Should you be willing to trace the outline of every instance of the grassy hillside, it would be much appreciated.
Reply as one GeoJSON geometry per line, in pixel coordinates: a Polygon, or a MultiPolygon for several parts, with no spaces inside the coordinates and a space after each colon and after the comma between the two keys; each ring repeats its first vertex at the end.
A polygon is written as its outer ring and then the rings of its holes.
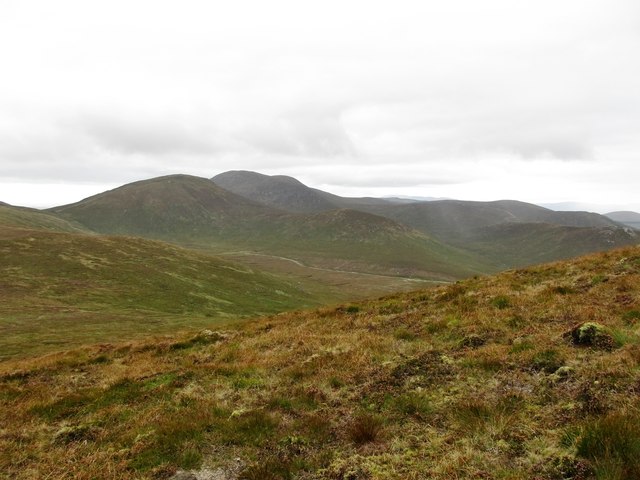
{"type": "Polygon", "coordinates": [[[5,226],[10,227],[41,229],[63,232],[87,232],[87,230],[76,223],[73,223],[50,214],[33,209],[20,207],[15,207],[0,203],[0,228],[5,226]]]}
{"type": "Polygon", "coordinates": [[[555,225],[583,227],[614,227],[619,225],[604,216],[593,213],[583,212],[557,212],[535,205],[514,201],[476,202],[452,200],[440,200],[442,201],[423,202],[371,209],[376,213],[380,214],[442,240],[451,239],[462,242],[468,236],[474,234],[477,229],[506,223],[545,223],[555,225]]]}
{"type": "Polygon", "coordinates": [[[635,212],[631,211],[617,211],[605,214],[605,216],[615,221],[632,227],[636,229],[640,229],[640,213],[635,212]]]}
{"type": "Polygon", "coordinates": [[[403,276],[415,276],[449,281],[468,276],[496,270],[488,263],[478,260],[474,255],[460,249],[448,246],[412,229],[385,218],[355,210],[343,209],[307,216],[298,221],[291,221],[281,227],[276,235],[264,238],[271,240],[266,250],[303,259],[311,264],[333,268],[382,273],[403,276]]]}
{"type": "Polygon", "coordinates": [[[467,249],[475,252],[484,258],[492,259],[495,264],[501,268],[512,268],[553,261],[559,259],[566,258],[628,245],[637,245],[640,241],[640,233],[628,229],[616,227],[603,227],[595,228],[563,226],[544,223],[505,223],[477,229],[466,238],[464,245],[467,249]]]}
{"type": "MultiPolygon", "coordinates": [[[[488,272],[547,261],[551,261],[638,243],[640,239],[627,231],[613,218],[587,212],[558,212],[532,204],[509,200],[489,202],[478,202],[451,200],[400,203],[381,199],[349,198],[341,197],[307,187],[292,177],[260,175],[254,172],[232,171],[213,177],[214,182],[248,199],[291,212],[321,212],[330,216],[328,211],[338,208],[346,208],[383,216],[400,224],[416,230],[450,247],[456,247],[458,254],[449,254],[439,258],[454,264],[448,273],[461,277],[461,271],[457,266],[468,265],[467,272],[472,270],[488,272]],[[456,262],[461,251],[466,253],[467,262],[456,262]]],[[[408,248],[406,259],[421,258],[412,254],[408,248]]],[[[439,263],[435,270],[445,271],[439,263]]],[[[396,263],[397,270],[402,271],[402,265],[396,263]]]]}
{"type": "Polygon", "coordinates": [[[0,237],[0,358],[65,348],[91,342],[124,339],[154,332],[174,331],[178,328],[192,328],[212,322],[318,305],[337,295],[320,285],[303,284],[258,271],[230,262],[163,243],[136,238],[91,236],[2,227],[0,237]]]}
{"type": "Polygon", "coordinates": [[[210,478],[243,479],[623,479],[640,478],[640,248],[634,247],[566,262],[506,272],[491,278],[474,278],[447,286],[334,308],[273,316],[199,335],[88,347],[68,353],[0,364],[0,470],[6,478],[170,478],[179,467],[210,478]]]}
{"type": "Polygon", "coordinates": [[[235,233],[238,226],[252,223],[256,224],[278,214],[274,210],[258,204],[220,188],[207,179],[185,175],[172,175],[132,183],[88,198],[76,203],[50,209],[51,213],[77,222],[99,233],[137,235],[167,240],[183,240],[208,236],[219,237],[235,233]]]}

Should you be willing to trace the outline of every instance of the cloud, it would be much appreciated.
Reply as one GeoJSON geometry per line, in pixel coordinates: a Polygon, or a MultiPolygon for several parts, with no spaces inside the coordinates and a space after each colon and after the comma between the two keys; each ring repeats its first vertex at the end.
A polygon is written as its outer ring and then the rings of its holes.
{"type": "MultiPolygon", "coordinates": [[[[640,112],[639,8],[636,1],[575,0],[530,2],[505,0],[434,2],[325,2],[313,6],[290,0],[219,2],[190,0],[181,6],[169,1],[117,0],[99,6],[76,0],[62,0],[54,5],[42,0],[27,0],[0,4],[0,56],[4,60],[0,83],[0,180],[91,182],[97,177],[120,183],[179,171],[208,177],[223,170],[240,168],[298,175],[316,184],[346,184],[356,188],[438,188],[441,196],[454,196],[444,191],[481,182],[498,197],[510,194],[508,177],[490,185],[486,172],[510,171],[512,182],[521,182],[543,168],[565,172],[563,165],[595,164],[589,185],[619,173],[606,187],[632,198],[636,188],[630,175],[638,161],[640,112]]],[[[588,196],[579,183],[564,176],[562,189],[588,196]]]]}

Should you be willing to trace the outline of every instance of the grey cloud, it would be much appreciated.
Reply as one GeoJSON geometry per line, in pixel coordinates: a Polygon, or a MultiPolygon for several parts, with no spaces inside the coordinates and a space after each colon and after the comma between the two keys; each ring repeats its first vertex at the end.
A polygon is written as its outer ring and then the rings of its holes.
{"type": "Polygon", "coordinates": [[[236,139],[265,154],[308,157],[322,157],[353,156],[358,155],[348,133],[340,121],[340,112],[320,110],[312,108],[307,109],[301,107],[292,112],[286,112],[271,120],[246,128],[235,134],[236,139]]]}
{"type": "Polygon", "coordinates": [[[127,154],[161,155],[181,153],[183,154],[208,155],[219,152],[221,148],[216,141],[216,134],[195,121],[172,118],[168,113],[166,118],[150,118],[146,116],[137,117],[134,112],[127,115],[84,114],[69,121],[68,126],[82,132],[100,147],[107,150],[127,154]]]}

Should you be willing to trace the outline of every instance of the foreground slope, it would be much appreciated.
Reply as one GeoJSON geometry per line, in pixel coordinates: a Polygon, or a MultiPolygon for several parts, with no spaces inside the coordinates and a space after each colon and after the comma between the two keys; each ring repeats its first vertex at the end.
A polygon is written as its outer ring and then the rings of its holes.
{"type": "Polygon", "coordinates": [[[199,470],[201,476],[232,479],[475,479],[627,479],[640,477],[640,248],[634,247],[565,262],[506,272],[492,278],[475,278],[447,286],[330,309],[277,315],[220,331],[204,331],[196,336],[90,347],[67,354],[1,363],[0,470],[10,478],[169,478],[178,468],[199,470]]]}

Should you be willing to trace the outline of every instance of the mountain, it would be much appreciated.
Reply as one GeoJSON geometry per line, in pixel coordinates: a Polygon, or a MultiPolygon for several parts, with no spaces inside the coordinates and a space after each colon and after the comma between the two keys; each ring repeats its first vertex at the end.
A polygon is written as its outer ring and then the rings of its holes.
{"type": "Polygon", "coordinates": [[[7,478],[103,478],[348,479],[640,479],[640,334],[640,248],[634,247],[563,262],[510,271],[495,276],[468,279],[455,284],[311,311],[292,312],[186,334],[91,346],[47,356],[0,362],[0,469],[7,478]]]}
{"type": "Polygon", "coordinates": [[[246,199],[217,186],[207,179],[185,175],[172,175],[132,183],[88,198],[73,204],[53,208],[48,211],[61,217],[74,220],[97,232],[102,233],[136,235],[169,240],[197,238],[205,236],[221,236],[248,222],[264,222],[279,215],[274,210],[246,199]]]}
{"type": "Polygon", "coordinates": [[[406,203],[398,199],[358,198],[342,197],[306,186],[295,178],[281,175],[271,176],[249,171],[228,171],[215,176],[211,180],[218,185],[228,190],[251,200],[292,213],[317,213],[337,209],[349,208],[354,209],[374,205],[387,205],[397,203],[406,203]]]}
{"type": "Polygon", "coordinates": [[[292,177],[280,175],[271,176],[249,171],[229,171],[219,174],[211,179],[215,184],[227,190],[257,202],[286,211],[298,213],[314,213],[341,208],[340,197],[308,187],[292,177]]]}
{"type": "Polygon", "coordinates": [[[504,223],[546,223],[556,225],[584,227],[609,227],[620,226],[613,221],[599,214],[584,212],[557,212],[528,203],[508,200],[489,202],[481,202],[450,200],[421,202],[404,205],[373,208],[370,211],[383,215],[440,239],[463,238],[471,233],[476,229],[504,223]]]}
{"type": "Polygon", "coordinates": [[[605,214],[605,216],[616,222],[624,224],[640,230],[640,213],[635,212],[631,211],[618,211],[605,214]]]}
{"type": "Polygon", "coordinates": [[[293,178],[282,176],[270,176],[244,171],[231,171],[213,177],[214,182],[250,200],[291,212],[312,212],[321,213],[340,208],[345,208],[382,216],[420,232],[443,243],[474,254],[496,268],[508,268],[569,257],[603,249],[637,243],[639,239],[614,220],[595,213],[585,212],[558,212],[536,205],[510,200],[483,202],[444,200],[421,201],[397,199],[346,198],[310,188],[293,178]],[[586,229],[579,232],[572,227],[586,229]]]}
{"type": "Polygon", "coordinates": [[[370,210],[427,234],[440,241],[474,253],[500,269],[517,267],[566,258],[628,245],[640,244],[640,236],[616,222],[602,215],[586,212],[556,212],[528,203],[512,201],[477,202],[446,200],[374,208],[370,210]]]}
{"type": "Polygon", "coordinates": [[[214,181],[186,175],[175,175],[132,183],[73,204],[51,209],[48,213],[103,234],[134,235],[208,249],[215,253],[235,254],[248,251],[288,258],[315,268],[448,280],[475,274],[559,259],[640,242],[636,234],[605,216],[586,212],[557,212],[527,203],[514,201],[476,202],[449,200],[407,203],[398,203],[382,200],[343,198],[310,188],[289,177],[272,177],[249,172],[228,172],[213,178],[219,182],[229,184],[238,191],[253,192],[247,197],[228,191],[214,181]],[[295,210],[315,210],[322,210],[315,213],[290,213],[295,210]]]}

